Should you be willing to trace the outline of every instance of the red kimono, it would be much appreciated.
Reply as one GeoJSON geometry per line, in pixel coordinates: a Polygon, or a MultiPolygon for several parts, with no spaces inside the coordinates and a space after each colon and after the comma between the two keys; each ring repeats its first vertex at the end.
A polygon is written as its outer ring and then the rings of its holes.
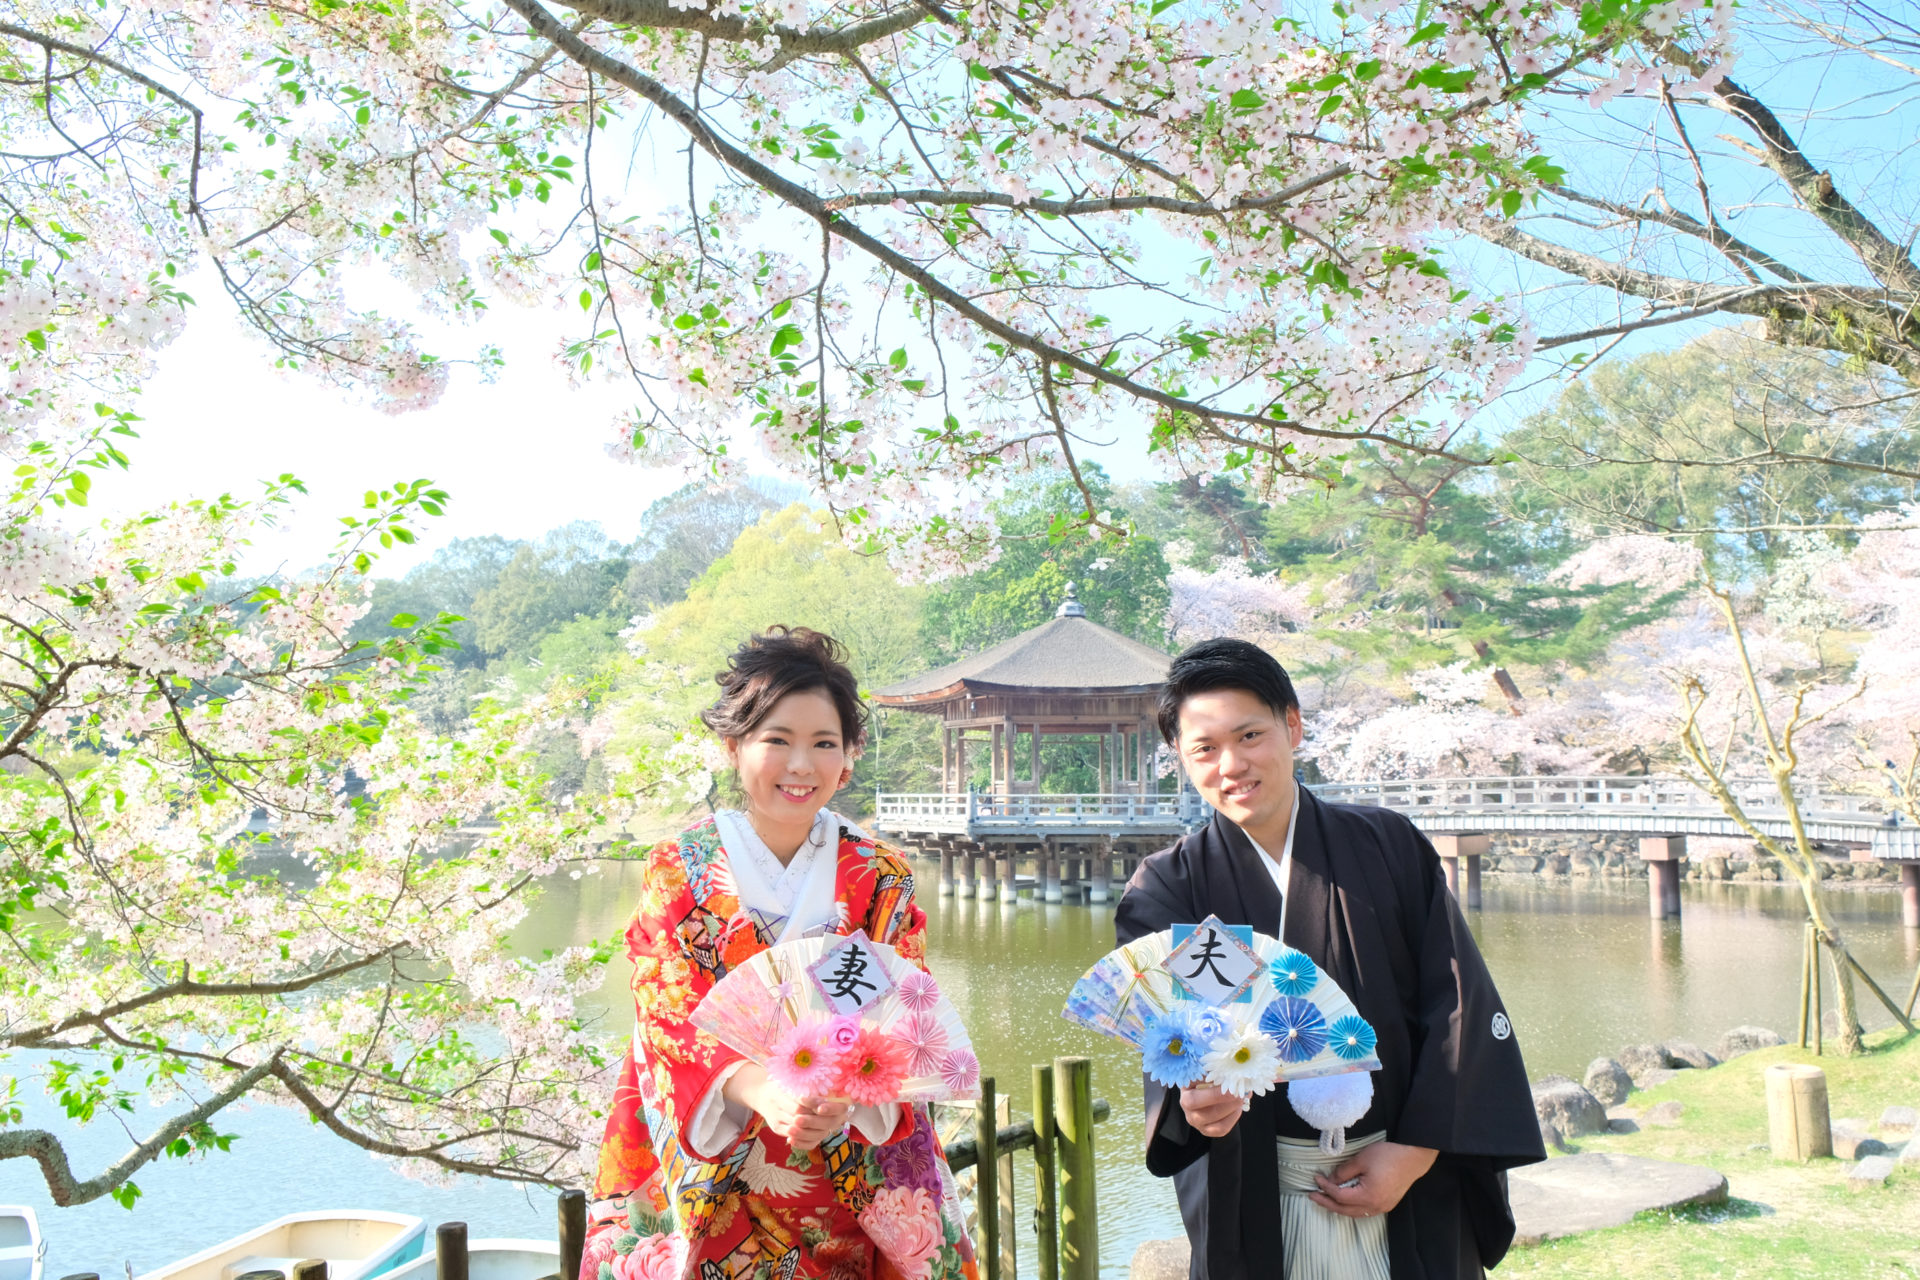
{"type": "MultiPolygon", "coordinates": [[[[619,1079],[601,1148],[594,1190],[594,1218],[583,1276],[608,1280],[773,1280],[977,1280],[977,1270],[949,1170],[926,1106],[902,1106],[899,1123],[884,1144],[868,1144],[850,1128],[811,1152],[796,1153],[755,1114],[729,1149],[708,1161],[686,1147],[681,1136],[714,1081],[741,1056],[688,1021],[703,996],[729,969],[770,946],[777,925],[741,908],[717,829],[711,817],[647,853],[642,898],[626,933],[637,1021],[619,1079]]],[[[839,916],[831,931],[844,936],[858,929],[923,965],[925,915],[913,902],[913,873],[898,851],[841,828],[833,880],[839,916]]]]}

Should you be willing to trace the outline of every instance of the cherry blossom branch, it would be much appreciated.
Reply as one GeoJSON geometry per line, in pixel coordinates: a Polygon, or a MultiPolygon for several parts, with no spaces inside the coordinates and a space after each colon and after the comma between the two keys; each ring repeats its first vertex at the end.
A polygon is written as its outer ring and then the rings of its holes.
{"type": "Polygon", "coordinates": [[[245,1095],[282,1065],[278,1050],[269,1059],[242,1072],[229,1086],[161,1126],[153,1135],[99,1175],[82,1181],[74,1175],[65,1147],[55,1135],[43,1129],[0,1129],[0,1160],[25,1157],[38,1162],[54,1205],[65,1208],[92,1202],[122,1186],[132,1174],[164,1153],[176,1141],[207,1123],[210,1118],[245,1095]]]}

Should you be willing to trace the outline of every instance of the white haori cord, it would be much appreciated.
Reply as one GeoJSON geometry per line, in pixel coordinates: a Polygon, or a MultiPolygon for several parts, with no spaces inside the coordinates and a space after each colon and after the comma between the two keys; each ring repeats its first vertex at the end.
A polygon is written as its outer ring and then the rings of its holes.
{"type": "Polygon", "coordinates": [[[1385,1214],[1354,1218],[1332,1212],[1313,1202],[1308,1196],[1319,1189],[1314,1175],[1330,1175],[1350,1154],[1385,1138],[1384,1131],[1346,1140],[1341,1154],[1327,1154],[1319,1142],[1278,1137],[1278,1154],[1283,1250],[1283,1280],[1391,1280],[1385,1214]]]}

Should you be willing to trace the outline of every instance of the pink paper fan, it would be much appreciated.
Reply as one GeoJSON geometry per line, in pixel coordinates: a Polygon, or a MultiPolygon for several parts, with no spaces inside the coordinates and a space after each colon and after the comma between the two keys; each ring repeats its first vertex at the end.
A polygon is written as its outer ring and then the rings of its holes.
{"type": "Polygon", "coordinates": [[[944,1057],[940,1066],[940,1073],[944,1084],[958,1097],[977,1096],[979,1081],[979,1063],[977,1058],[969,1049],[955,1049],[944,1057]]]}
{"type": "Polygon", "coordinates": [[[925,1013],[935,1009],[941,997],[939,987],[931,975],[917,968],[901,978],[897,985],[898,999],[910,1010],[916,1013],[925,1013]]]}
{"type": "Polygon", "coordinates": [[[909,1054],[909,1075],[918,1077],[940,1075],[941,1063],[950,1046],[950,1038],[946,1030],[935,1017],[915,1012],[894,1027],[892,1033],[909,1054]]]}

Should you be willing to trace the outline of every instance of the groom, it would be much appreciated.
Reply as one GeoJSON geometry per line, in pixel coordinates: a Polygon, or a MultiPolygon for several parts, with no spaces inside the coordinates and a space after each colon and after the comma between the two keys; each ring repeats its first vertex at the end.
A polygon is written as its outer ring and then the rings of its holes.
{"type": "Polygon", "coordinates": [[[1326,1171],[1281,1166],[1318,1136],[1288,1105],[1285,1085],[1244,1104],[1208,1086],[1174,1090],[1147,1083],[1147,1166],[1156,1175],[1173,1177],[1192,1250],[1191,1280],[1237,1280],[1280,1275],[1283,1255],[1281,1196],[1297,1195],[1350,1222],[1334,1235],[1359,1241],[1352,1256],[1299,1259],[1315,1275],[1442,1279],[1481,1276],[1503,1257],[1515,1234],[1504,1170],[1545,1158],[1525,1071],[1511,1025],[1429,843],[1404,816],[1384,809],[1322,802],[1295,782],[1294,753],[1303,739],[1299,705],[1289,677],[1274,657],[1246,641],[1222,638],[1198,642],[1174,659],[1158,708],[1159,730],[1216,816],[1209,825],[1142,861],[1116,910],[1119,943],[1210,915],[1282,938],[1335,979],[1379,1035],[1372,1107],[1348,1132],[1350,1155],[1326,1171]]]}

